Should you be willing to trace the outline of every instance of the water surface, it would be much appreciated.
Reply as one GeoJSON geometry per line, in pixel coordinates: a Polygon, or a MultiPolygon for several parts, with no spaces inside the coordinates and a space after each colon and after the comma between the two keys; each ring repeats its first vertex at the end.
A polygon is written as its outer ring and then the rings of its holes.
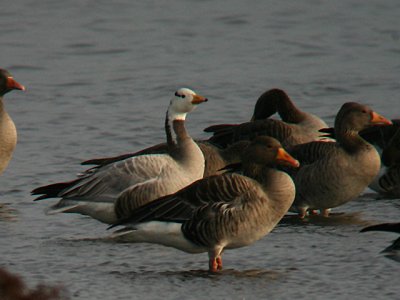
{"type": "Polygon", "coordinates": [[[257,97],[266,90],[275,87],[285,89],[299,107],[319,115],[331,124],[342,102],[359,101],[370,105],[378,112],[389,118],[399,117],[400,67],[400,3],[396,1],[297,1],[288,3],[283,1],[182,1],[49,1],[20,0],[7,3],[0,12],[1,41],[0,66],[9,69],[18,81],[27,86],[27,93],[15,92],[6,95],[6,105],[19,130],[19,143],[12,161],[0,180],[0,223],[1,251],[0,266],[22,275],[32,285],[42,282],[64,284],[74,299],[275,299],[366,299],[397,299],[400,292],[398,275],[399,264],[379,254],[396,235],[389,233],[358,233],[363,226],[377,222],[399,221],[400,199],[377,201],[369,189],[362,197],[333,211],[342,213],[328,222],[319,220],[300,222],[287,218],[269,235],[250,247],[229,251],[224,254],[225,271],[218,275],[207,274],[207,254],[192,255],[161,246],[144,244],[136,245],[110,243],[100,239],[108,234],[107,226],[80,215],[45,216],[43,212],[52,200],[34,203],[29,193],[34,187],[71,178],[84,168],[78,165],[82,160],[138,150],[164,140],[163,120],[170,97],[177,88],[186,86],[211,99],[188,116],[187,126],[192,136],[204,139],[203,128],[216,123],[245,121],[249,119],[257,97]]]}

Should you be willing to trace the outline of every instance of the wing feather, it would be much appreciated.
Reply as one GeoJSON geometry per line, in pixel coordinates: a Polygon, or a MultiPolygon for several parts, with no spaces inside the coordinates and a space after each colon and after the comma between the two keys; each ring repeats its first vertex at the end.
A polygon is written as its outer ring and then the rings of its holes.
{"type": "Polygon", "coordinates": [[[198,208],[216,205],[215,208],[226,203],[231,207],[238,206],[242,199],[241,196],[249,190],[249,186],[255,182],[251,179],[237,174],[225,174],[223,175],[213,176],[202,179],[195,182],[183,189],[173,194],[162,197],[131,212],[131,215],[115,225],[131,224],[135,223],[153,221],[166,221],[183,222],[189,220],[198,208]]]}

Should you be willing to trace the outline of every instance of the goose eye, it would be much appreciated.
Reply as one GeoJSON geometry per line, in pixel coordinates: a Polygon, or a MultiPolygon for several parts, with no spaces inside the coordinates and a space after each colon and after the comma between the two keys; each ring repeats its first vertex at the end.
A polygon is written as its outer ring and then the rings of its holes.
{"type": "Polygon", "coordinates": [[[366,113],[368,112],[364,109],[363,108],[362,113],[366,113]]]}
{"type": "Polygon", "coordinates": [[[177,92],[175,92],[175,96],[183,98],[187,97],[184,95],[182,95],[177,92]]]}

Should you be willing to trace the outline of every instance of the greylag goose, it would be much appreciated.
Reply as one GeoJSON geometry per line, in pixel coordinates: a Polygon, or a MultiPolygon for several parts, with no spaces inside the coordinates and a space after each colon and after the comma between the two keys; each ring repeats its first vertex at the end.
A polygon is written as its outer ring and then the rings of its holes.
{"type": "Polygon", "coordinates": [[[165,126],[168,148],[168,153],[161,155],[144,155],[132,157],[92,169],[88,170],[75,180],[53,184],[37,188],[32,191],[32,195],[42,195],[34,200],[58,197],[63,198],[48,210],[48,213],[78,213],[86,215],[105,223],[111,224],[116,222],[117,218],[114,207],[120,200],[124,203],[126,211],[119,211],[119,217],[135,208],[160,197],[175,192],[196,180],[202,178],[204,170],[204,157],[200,149],[187,132],[184,126],[186,115],[199,104],[208,100],[185,87],[177,91],[171,101],[166,115],[165,126]]]}
{"type": "MultiPolygon", "coordinates": [[[[373,145],[377,150],[381,157],[381,168],[379,174],[375,177],[373,181],[369,186],[370,188],[386,198],[396,198],[400,197],[400,120],[396,119],[392,120],[393,125],[383,126],[373,126],[360,132],[360,136],[373,145]]],[[[328,128],[320,131],[327,133],[326,136],[333,137],[335,136],[333,128],[328,128]]]]}
{"type": "Polygon", "coordinates": [[[5,94],[13,90],[20,90],[24,91],[25,87],[16,81],[8,71],[0,68],[0,174],[5,170],[8,165],[11,158],[17,142],[17,133],[15,125],[8,113],[6,112],[3,101],[3,98],[5,94]]]}
{"type": "Polygon", "coordinates": [[[334,127],[336,142],[312,142],[294,146],[288,150],[303,166],[292,173],[296,188],[296,198],[292,209],[298,212],[302,219],[306,214],[307,210],[320,210],[322,215],[328,216],[330,208],[339,206],[357,197],[372,181],[379,171],[380,165],[380,158],[375,148],[359,135],[360,131],[374,124],[392,124],[389,120],[379,115],[367,106],[352,102],[348,102],[341,107],[335,119],[334,127]]]}
{"type": "Polygon", "coordinates": [[[112,226],[125,225],[126,227],[113,233],[112,237],[131,242],[146,242],[155,243],[176,248],[189,253],[197,253],[208,252],[209,258],[209,271],[216,272],[222,268],[222,251],[249,245],[262,238],[271,231],[288,210],[292,203],[295,195],[295,188],[292,180],[289,175],[274,168],[275,165],[287,165],[295,167],[299,166],[299,162],[285,152],[278,141],[270,137],[265,136],[254,139],[242,156],[242,175],[235,173],[226,173],[201,179],[174,194],[163,197],[137,209],[131,213],[130,217],[112,226]]]}
{"type": "MultiPolygon", "coordinates": [[[[219,174],[221,169],[226,165],[237,163],[240,159],[241,153],[247,144],[242,140],[250,140],[258,135],[271,135],[282,141],[288,145],[306,141],[318,140],[321,134],[317,130],[327,127],[326,123],[316,116],[312,114],[304,112],[297,108],[287,94],[282,89],[272,89],[263,93],[257,100],[252,117],[250,122],[237,125],[229,125],[225,124],[212,126],[205,130],[215,132],[215,136],[207,140],[196,141],[203,152],[205,159],[205,164],[204,177],[219,174]],[[264,120],[277,112],[283,121],[273,120],[264,120]],[[229,141],[225,141],[228,135],[229,141]],[[234,136],[230,136],[233,132],[234,136]]],[[[130,153],[113,157],[92,159],[81,163],[84,165],[98,165],[93,168],[101,166],[134,156],[146,154],[159,154],[166,153],[168,148],[166,143],[162,143],[134,153],[130,153]]]]}
{"type": "MultiPolygon", "coordinates": [[[[366,227],[361,230],[361,232],[376,231],[384,231],[391,232],[400,233],[400,223],[381,223],[383,224],[379,224],[366,227]]],[[[387,257],[399,262],[400,262],[400,237],[395,240],[392,244],[382,251],[387,257]]]]}
{"type": "Polygon", "coordinates": [[[312,114],[300,110],[283,90],[279,89],[271,89],[260,96],[255,106],[254,112],[250,122],[239,124],[222,124],[209,127],[203,130],[214,134],[208,141],[212,143],[224,147],[239,140],[251,140],[255,137],[261,135],[271,136],[277,138],[285,147],[317,140],[321,140],[321,134],[318,130],[328,127],[326,123],[318,117],[312,114]],[[276,112],[279,114],[282,120],[268,119],[276,112]]]}

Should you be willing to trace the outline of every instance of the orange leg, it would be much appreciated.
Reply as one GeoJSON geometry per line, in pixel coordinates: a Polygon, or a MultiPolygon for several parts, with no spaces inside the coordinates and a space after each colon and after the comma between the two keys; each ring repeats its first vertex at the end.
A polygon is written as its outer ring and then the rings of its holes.
{"type": "Polygon", "coordinates": [[[213,273],[216,273],[218,270],[218,266],[217,262],[215,258],[211,259],[209,259],[209,271],[213,273]]]}
{"type": "Polygon", "coordinates": [[[222,270],[222,258],[223,257],[219,256],[216,258],[217,266],[218,270],[222,270]]]}
{"type": "Polygon", "coordinates": [[[221,253],[223,249],[222,247],[219,247],[209,251],[209,271],[213,273],[215,273],[221,270],[222,270],[222,258],[221,253]]]}

